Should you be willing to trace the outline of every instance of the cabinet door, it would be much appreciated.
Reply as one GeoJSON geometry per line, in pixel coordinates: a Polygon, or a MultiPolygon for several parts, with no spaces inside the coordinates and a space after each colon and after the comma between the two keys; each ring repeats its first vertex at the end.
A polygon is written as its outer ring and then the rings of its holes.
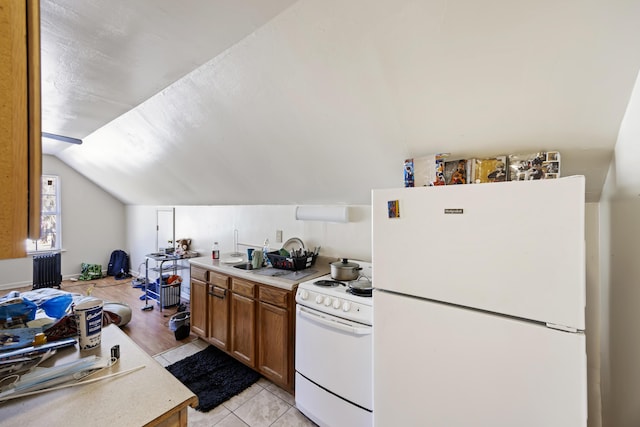
{"type": "Polygon", "coordinates": [[[286,388],[290,388],[290,381],[292,376],[289,368],[290,362],[289,341],[289,310],[260,301],[258,308],[258,370],[266,377],[286,388]]]}
{"type": "Polygon", "coordinates": [[[209,304],[208,321],[208,341],[223,350],[228,351],[229,331],[229,315],[230,293],[229,289],[230,277],[214,271],[208,270],[208,277],[209,288],[208,295],[209,304]]]}
{"type": "Polygon", "coordinates": [[[255,367],[255,303],[254,299],[233,292],[231,295],[231,339],[230,337],[231,351],[234,356],[240,359],[247,365],[251,367],[255,367]]]}
{"type": "Polygon", "coordinates": [[[3,196],[0,202],[0,233],[3,237],[0,241],[0,259],[26,257],[25,242],[27,238],[38,239],[40,235],[41,162],[40,73],[39,16],[39,3],[35,0],[3,2],[0,11],[0,80],[7,84],[0,84],[0,149],[1,154],[0,159],[0,185],[3,190],[3,196]]]}
{"type": "Polygon", "coordinates": [[[209,305],[209,312],[208,316],[209,326],[209,337],[208,341],[223,350],[228,351],[229,323],[229,310],[230,292],[226,289],[210,284],[210,289],[208,293],[209,305]]]}
{"type": "Polygon", "coordinates": [[[195,334],[203,338],[207,338],[207,285],[205,282],[192,278],[191,281],[190,296],[191,324],[191,331],[195,334]]]}

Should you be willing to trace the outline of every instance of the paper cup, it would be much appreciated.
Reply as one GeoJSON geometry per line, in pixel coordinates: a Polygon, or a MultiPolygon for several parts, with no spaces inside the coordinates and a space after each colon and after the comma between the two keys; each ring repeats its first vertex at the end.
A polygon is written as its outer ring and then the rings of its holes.
{"type": "Polygon", "coordinates": [[[79,344],[80,350],[87,350],[100,346],[101,340],[102,321],[103,313],[103,300],[91,299],[79,303],[74,307],[74,311],[78,328],[79,338],[79,344]]]}

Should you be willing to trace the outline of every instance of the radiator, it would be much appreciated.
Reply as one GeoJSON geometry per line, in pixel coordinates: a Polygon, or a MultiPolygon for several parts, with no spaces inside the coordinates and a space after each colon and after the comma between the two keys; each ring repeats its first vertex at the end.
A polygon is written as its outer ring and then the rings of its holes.
{"type": "Polygon", "coordinates": [[[59,289],[62,280],[61,269],[61,253],[56,253],[52,254],[35,255],[33,258],[33,289],[57,287],[59,289]]]}

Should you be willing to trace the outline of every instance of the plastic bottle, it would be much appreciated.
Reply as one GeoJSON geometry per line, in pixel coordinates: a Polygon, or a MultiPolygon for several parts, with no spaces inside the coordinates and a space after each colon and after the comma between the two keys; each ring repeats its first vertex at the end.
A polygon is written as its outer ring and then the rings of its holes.
{"type": "Polygon", "coordinates": [[[212,259],[216,260],[220,258],[220,255],[218,242],[214,242],[214,244],[212,250],[212,259]]]}
{"type": "Polygon", "coordinates": [[[267,266],[271,264],[267,255],[269,251],[269,240],[267,237],[264,242],[262,252],[263,250],[263,264],[267,266]]]}

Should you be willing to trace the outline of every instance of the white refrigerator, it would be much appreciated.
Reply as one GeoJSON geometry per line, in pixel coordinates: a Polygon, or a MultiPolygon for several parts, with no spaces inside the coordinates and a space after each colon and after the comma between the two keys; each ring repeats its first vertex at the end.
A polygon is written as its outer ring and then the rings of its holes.
{"type": "Polygon", "coordinates": [[[468,427],[562,427],[587,426],[587,397],[585,327],[585,303],[584,176],[547,180],[376,190],[372,192],[372,239],[374,330],[374,425],[380,427],[393,426],[468,427]]]}

